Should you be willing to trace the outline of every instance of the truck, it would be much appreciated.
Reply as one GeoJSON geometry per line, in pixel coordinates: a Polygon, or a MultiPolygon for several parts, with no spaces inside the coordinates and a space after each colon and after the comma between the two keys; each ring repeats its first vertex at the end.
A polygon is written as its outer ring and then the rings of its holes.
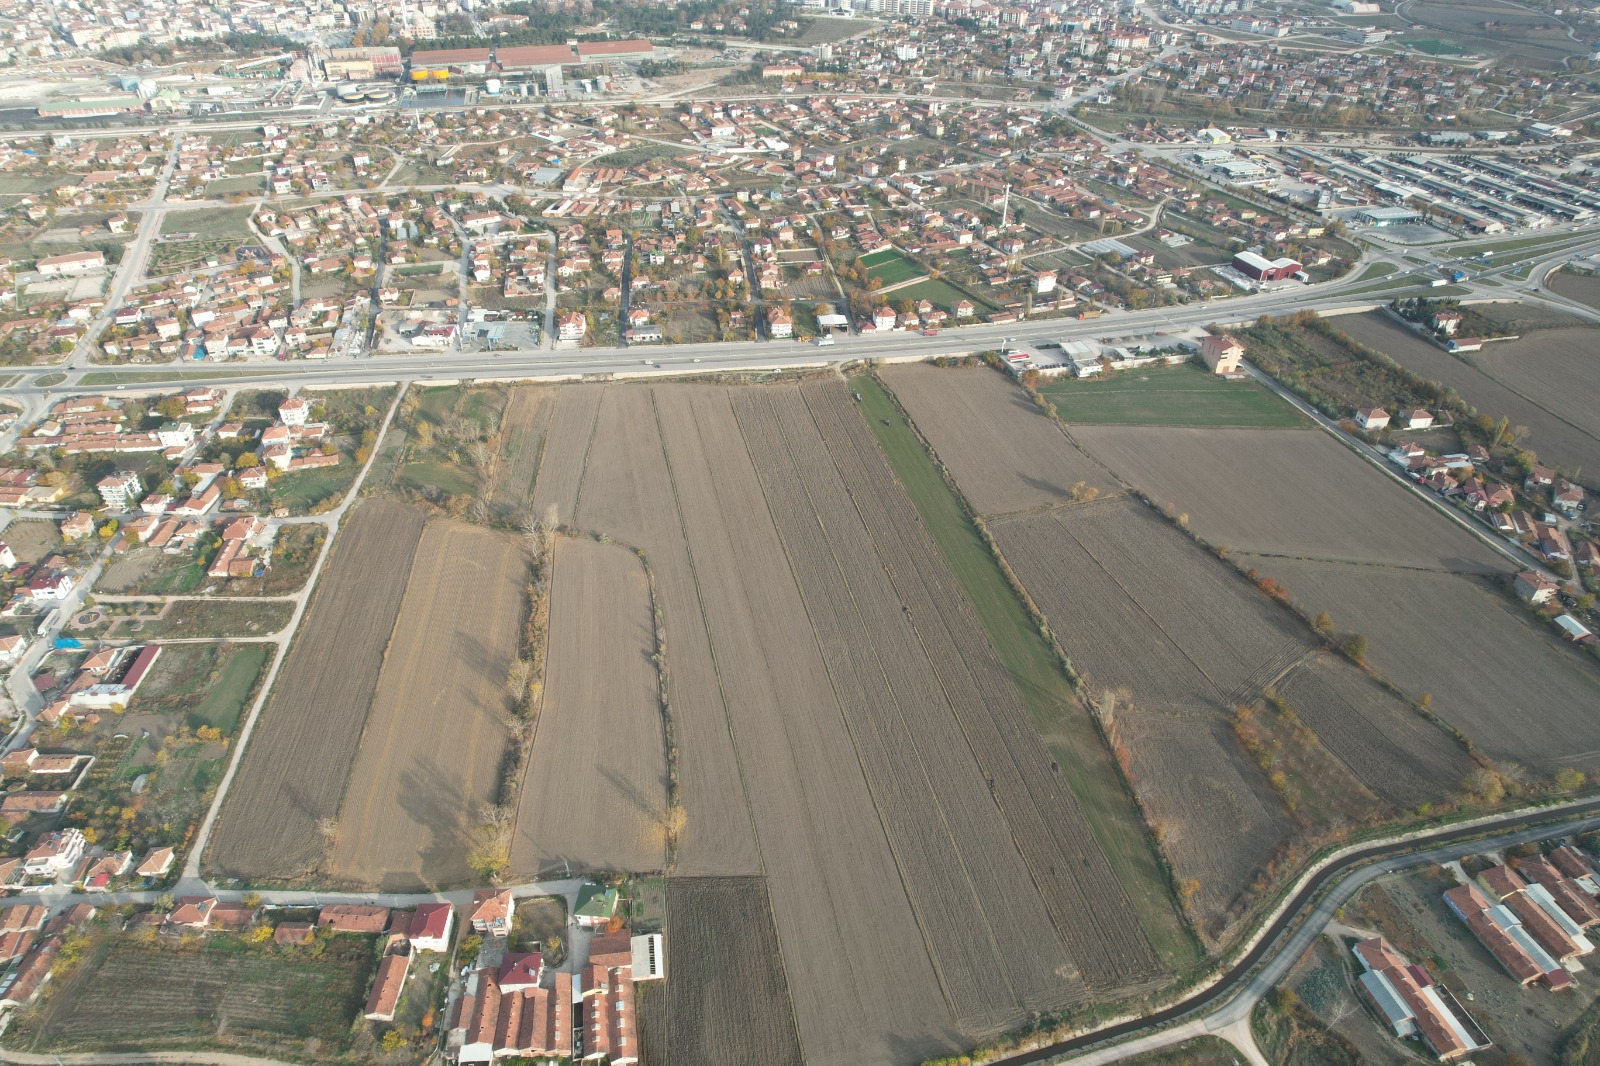
{"type": "Polygon", "coordinates": [[[817,337],[816,342],[817,346],[833,346],[835,342],[831,333],[825,333],[817,337]]]}

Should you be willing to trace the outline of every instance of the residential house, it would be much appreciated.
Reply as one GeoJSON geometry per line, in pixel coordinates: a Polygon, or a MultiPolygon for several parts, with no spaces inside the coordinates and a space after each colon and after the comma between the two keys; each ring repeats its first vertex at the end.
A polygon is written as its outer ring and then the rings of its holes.
{"type": "Polygon", "coordinates": [[[509,890],[484,889],[476,892],[468,912],[468,919],[475,930],[482,934],[494,936],[507,936],[514,922],[515,900],[509,890]]]}

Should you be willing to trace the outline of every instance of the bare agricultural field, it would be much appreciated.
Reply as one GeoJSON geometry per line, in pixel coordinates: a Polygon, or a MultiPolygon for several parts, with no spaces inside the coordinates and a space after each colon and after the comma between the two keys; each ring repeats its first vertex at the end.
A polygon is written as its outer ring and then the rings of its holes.
{"type": "Polygon", "coordinates": [[[1323,746],[1348,768],[1358,781],[1398,809],[1410,809],[1452,794],[1474,766],[1461,745],[1372,677],[1325,653],[1299,667],[1278,686],[1278,694],[1317,735],[1323,746]]]}
{"type": "Polygon", "coordinates": [[[356,758],[361,736],[423,525],[421,514],[401,504],[374,498],[353,508],[332,550],[304,620],[262,712],[221,811],[205,865],[209,875],[237,877],[249,881],[290,880],[314,869],[324,858],[325,842],[318,823],[336,817],[348,770],[356,758]]]}
{"type": "Polygon", "coordinates": [[[1490,758],[1518,763],[1545,774],[1566,765],[1588,770],[1600,766],[1600,670],[1557,640],[1506,596],[1464,576],[1284,559],[1263,561],[1263,569],[1283,584],[1303,611],[1329,611],[1338,633],[1363,633],[1369,640],[1368,663],[1413,698],[1431,694],[1433,713],[1464,733],[1490,758]]]}
{"type": "Polygon", "coordinates": [[[665,936],[669,981],[641,983],[637,991],[641,1049],[650,1066],[797,1066],[804,1061],[784,971],[782,953],[765,879],[758,877],[674,878],[667,881],[665,936]]]}
{"type": "Polygon", "coordinates": [[[1549,287],[1557,293],[1600,310],[1600,275],[1568,273],[1562,270],[1549,279],[1549,287]]]}
{"type": "Polygon", "coordinates": [[[1130,753],[1130,776],[1148,814],[1162,829],[1162,845],[1179,879],[1195,882],[1189,905],[1196,920],[1210,938],[1219,938],[1229,921],[1231,909],[1247,884],[1290,840],[1295,827],[1257,769],[1245,759],[1227,721],[1170,714],[1158,711],[1128,710],[1117,713],[1117,734],[1130,753]]]}
{"type": "MultiPolygon", "coordinates": [[[[765,874],[795,1023],[808,1064],[902,1063],[963,1050],[1041,1012],[1079,1004],[1088,985],[1104,996],[1147,984],[1160,969],[1050,754],[842,382],[815,387],[611,386],[560,390],[537,485],[535,511],[645,553],[664,629],[679,791],[687,819],[676,853],[679,874],[765,874]]],[[[558,634],[548,684],[557,684],[558,634]]],[[[642,1019],[660,1006],[641,996],[642,1019]]]]}
{"type": "Polygon", "coordinates": [[[557,868],[639,871],[661,869],[665,863],[664,817],[667,799],[667,765],[654,652],[655,638],[648,579],[639,558],[624,548],[583,538],[560,538],[555,545],[547,668],[539,718],[525,775],[511,855],[512,872],[529,877],[557,868]]]}
{"type": "Polygon", "coordinates": [[[1508,566],[1503,557],[1440,515],[1319,429],[1298,431],[1215,428],[1077,427],[1073,433],[1086,451],[1173,514],[1188,514],[1191,527],[1207,543],[1245,552],[1481,572],[1503,572],[1508,566]]]}
{"type": "Polygon", "coordinates": [[[1596,384],[1592,351],[1598,334],[1589,330],[1552,330],[1518,341],[1496,342],[1471,355],[1486,357],[1472,362],[1438,349],[1385,315],[1373,313],[1339,319],[1338,327],[1354,339],[1385,354],[1416,375],[1453,388],[1479,412],[1530,429],[1525,442],[1545,463],[1569,470],[1581,470],[1584,483],[1597,484],[1600,477],[1600,385],[1596,384]]]}
{"type": "Polygon", "coordinates": [[[0,531],[0,539],[10,547],[20,563],[35,564],[51,552],[58,549],[62,543],[57,527],[53,522],[34,520],[11,522],[0,531]]]}
{"type": "Polygon", "coordinates": [[[1057,503],[1070,497],[1072,487],[1081,480],[1105,493],[1116,484],[1066,438],[1058,425],[1036,408],[1022,390],[993,369],[941,368],[921,363],[886,366],[881,375],[943,462],[952,471],[971,504],[980,514],[995,514],[1057,503]]]}
{"type": "Polygon", "coordinates": [[[1077,670],[1103,707],[1115,704],[1113,729],[1122,737],[1142,804],[1165,825],[1163,844],[1180,879],[1200,882],[1190,905],[1211,937],[1217,937],[1233,906],[1250,883],[1261,860],[1289,838],[1294,826],[1276,802],[1262,804],[1265,782],[1232,736],[1226,719],[1233,706],[1254,702],[1268,686],[1310,654],[1313,645],[1297,628],[1298,622],[1135,500],[1112,500],[994,523],[993,532],[1011,566],[1046,616],[1077,670]],[[1218,782],[1205,803],[1189,803],[1191,788],[1162,763],[1164,752],[1141,747],[1141,737],[1160,748],[1170,742],[1165,730],[1183,730],[1187,771],[1218,782]],[[1227,847],[1184,847],[1208,839],[1227,847]]]}
{"type": "Polygon", "coordinates": [[[492,509],[502,512],[512,511],[529,505],[556,398],[554,391],[533,386],[517,386],[511,390],[501,425],[501,445],[494,464],[488,494],[488,501],[492,509]]]}
{"type": "Polygon", "coordinates": [[[470,880],[467,852],[477,809],[496,801],[497,773],[509,739],[505,718],[512,704],[505,682],[518,651],[525,612],[528,555],[517,538],[454,521],[432,520],[423,532],[388,647],[342,804],[330,871],[336,879],[392,891],[415,891],[470,880]]]}

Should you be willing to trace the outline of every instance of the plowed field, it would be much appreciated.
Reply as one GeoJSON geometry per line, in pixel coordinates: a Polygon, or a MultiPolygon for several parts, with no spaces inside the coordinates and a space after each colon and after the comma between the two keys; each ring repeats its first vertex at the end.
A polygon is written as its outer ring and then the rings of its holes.
{"type": "Polygon", "coordinates": [[[511,858],[512,872],[528,878],[555,868],[643,871],[663,868],[666,859],[663,826],[667,796],[666,754],[654,654],[654,632],[647,578],[639,559],[626,549],[589,540],[561,538],[556,544],[544,693],[522,792],[511,858]]]}
{"type": "Polygon", "coordinates": [[[534,484],[556,400],[555,390],[529,386],[519,386],[512,389],[502,418],[500,448],[494,464],[489,490],[489,504],[498,513],[512,513],[529,506],[534,484]]]}
{"type": "Polygon", "coordinates": [[[1286,560],[1264,560],[1263,570],[1280,580],[1305,611],[1329,611],[1339,633],[1362,632],[1369,640],[1368,662],[1413,698],[1425,693],[1433,695],[1433,713],[1470,736],[1487,755],[1547,772],[1566,764],[1589,770],[1600,766],[1600,670],[1527,616],[1522,606],[1466,577],[1286,560]]]}
{"type": "Polygon", "coordinates": [[[1209,543],[1247,552],[1485,572],[1504,571],[1505,558],[1447,520],[1320,430],[1288,431],[1130,427],[1077,427],[1074,435],[1087,451],[1174,514],[1187,514],[1195,532],[1209,543]]]}
{"type": "Polygon", "coordinates": [[[1106,472],[1071,444],[1057,425],[1036,407],[1018,386],[992,369],[943,369],[922,363],[887,366],[881,375],[962,487],[972,507],[982,514],[1016,511],[1068,499],[1073,485],[1082,480],[1106,493],[1115,487],[1106,472]]]}
{"type": "Polygon", "coordinates": [[[472,880],[466,859],[475,813],[494,800],[498,770],[508,739],[504,715],[511,709],[505,681],[517,652],[526,610],[527,554],[516,538],[455,521],[432,520],[422,535],[343,802],[330,871],[336,879],[392,891],[415,891],[472,880]]]}
{"type": "Polygon", "coordinates": [[[423,525],[422,515],[403,504],[378,499],[362,502],[351,511],[333,546],[312,601],[259,720],[222,809],[205,865],[208,875],[236,877],[250,881],[289,880],[314,869],[324,860],[325,846],[317,824],[336,815],[348,772],[355,757],[423,525]]]}

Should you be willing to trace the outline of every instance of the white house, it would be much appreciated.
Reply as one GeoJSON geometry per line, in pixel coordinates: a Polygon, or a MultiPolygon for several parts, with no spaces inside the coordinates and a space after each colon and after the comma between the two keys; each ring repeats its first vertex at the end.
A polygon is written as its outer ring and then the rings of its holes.
{"type": "Polygon", "coordinates": [[[1390,416],[1387,411],[1380,407],[1363,407],[1358,410],[1355,421],[1359,427],[1365,430],[1380,430],[1388,427],[1390,423],[1390,416]]]}

